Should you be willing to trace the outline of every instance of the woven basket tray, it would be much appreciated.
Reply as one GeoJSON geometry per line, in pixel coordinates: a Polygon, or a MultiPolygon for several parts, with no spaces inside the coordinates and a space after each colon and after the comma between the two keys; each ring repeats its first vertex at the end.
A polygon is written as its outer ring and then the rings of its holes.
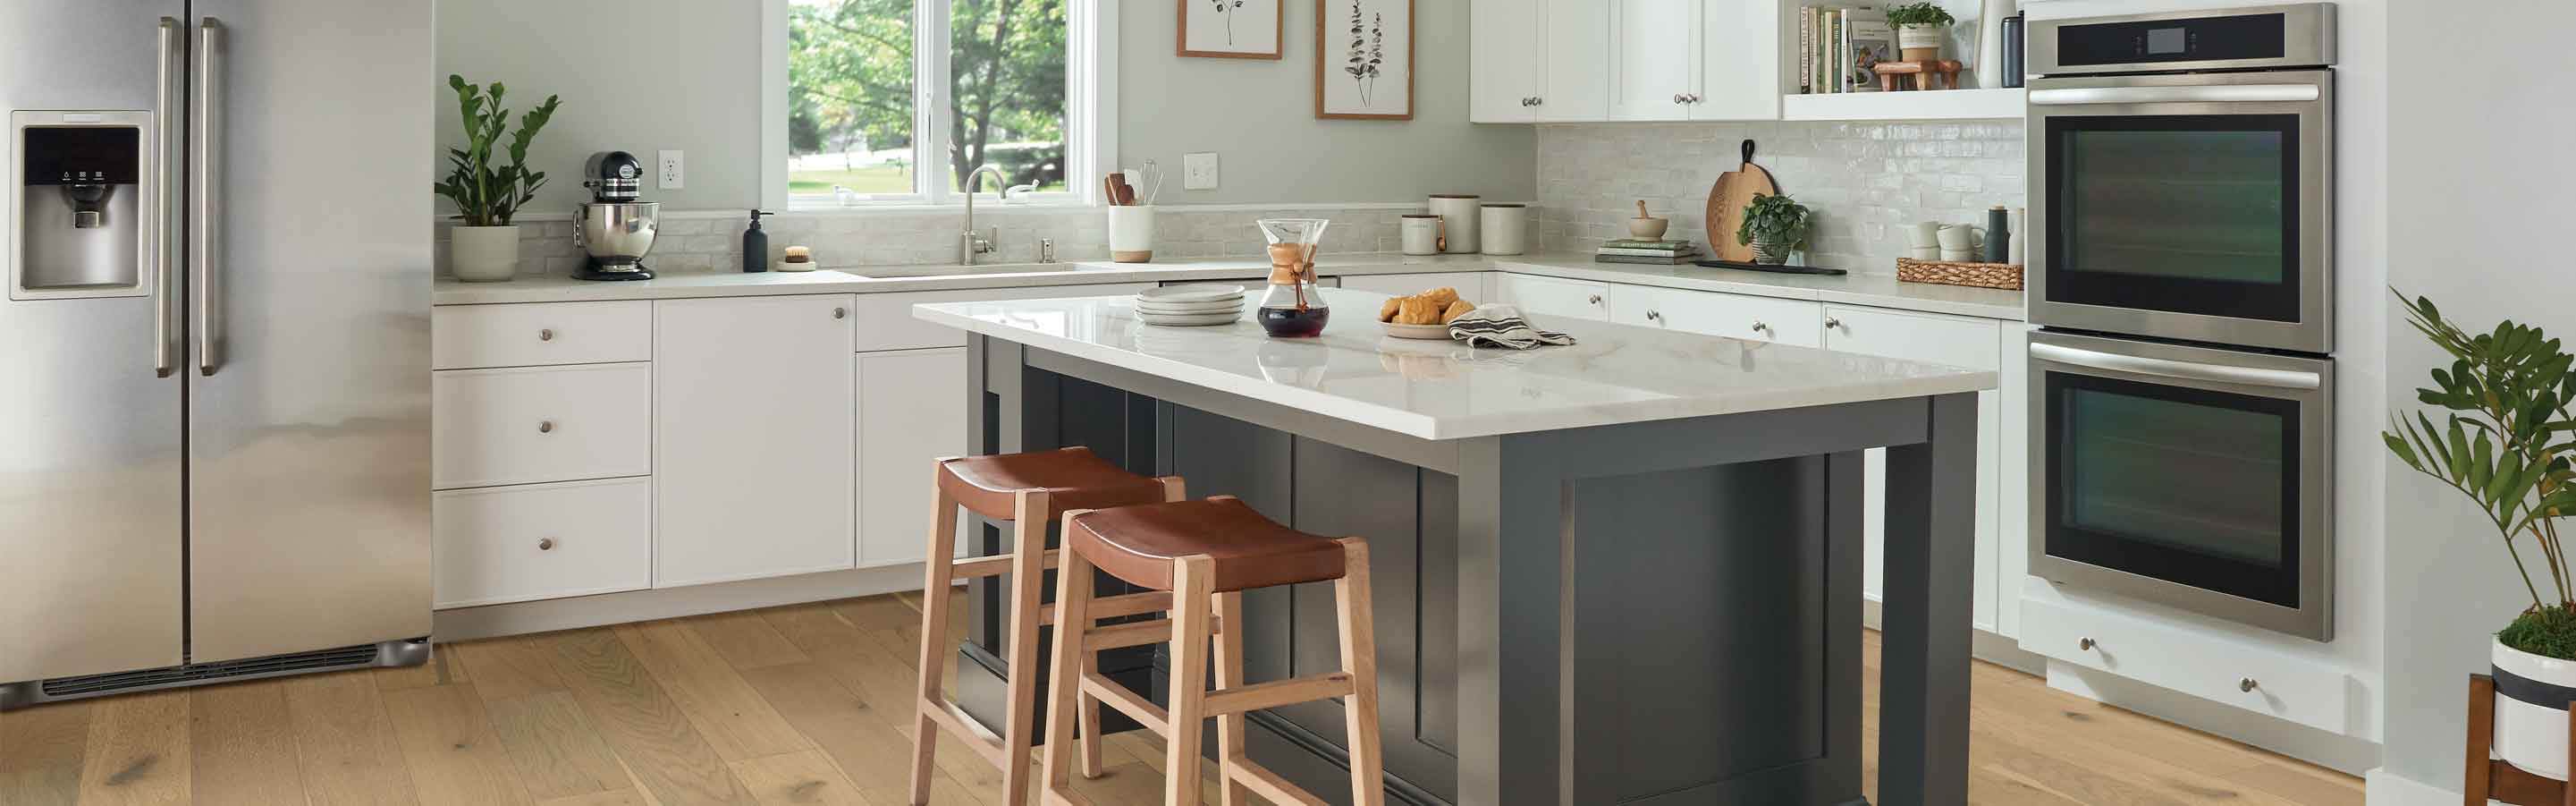
{"type": "Polygon", "coordinates": [[[1931,261],[1899,258],[1897,262],[1897,273],[1899,281],[1987,288],[2006,290],[2023,290],[2023,265],[1987,263],[1931,261]]]}

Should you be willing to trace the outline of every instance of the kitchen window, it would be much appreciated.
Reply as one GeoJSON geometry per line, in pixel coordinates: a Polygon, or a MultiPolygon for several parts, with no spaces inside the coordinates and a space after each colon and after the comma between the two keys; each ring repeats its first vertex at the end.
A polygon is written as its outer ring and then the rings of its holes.
{"type": "Polygon", "coordinates": [[[978,194],[990,199],[1007,187],[1015,201],[1086,204],[1097,192],[1070,178],[1100,175],[1111,140],[1103,122],[1111,119],[1096,88],[1111,85],[1101,37],[1114,36],[1097,0],[766,0],[764,111],[765,205],[804,210],[961,203],[969,175],[989,165],[1005,179],[983,178],[978,194]]]}

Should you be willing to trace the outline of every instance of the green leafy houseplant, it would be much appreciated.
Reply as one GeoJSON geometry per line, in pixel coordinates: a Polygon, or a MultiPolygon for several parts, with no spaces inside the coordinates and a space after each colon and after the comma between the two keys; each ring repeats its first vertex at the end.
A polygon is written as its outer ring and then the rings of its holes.
{"type": "Polygon", "coordinates": [[[2429,298],[2400,298],[2411,325],[2454,359],[2450,367],[2431,370],[2432,387],[2417,389],[2419,401],[2445,413],[2439,422],[2423,413],[2395,415],[2382,440],[2402,463],[2468,496],[2497,529],[2531,597],[2531,605],[2496,637],[2508,648],[2552,658],[2576,660],[2576,571],[2556,528],[2557,519],[2576,513],[2576,469],[2571,469],[2571,454],[2576,454],[2576,416],[2570,412],[2576,401],[2576,358],[2540,329],[2505,320],[2488,333],[2471,334],[2445,318],[2429,298]],[[2550,583],[2545,596],[2539,578],[2550,583]]]}
{"type": "Polygon", "coordinates": [[[1886,10],[1885,15],[1889,24],[1896,27],[1933,27],[1946,26],[1955,22],[1955,18],[1941,6],[1931,2],[1916,2],[1891,6],[1886,10]]]}
{"type": "Polygon", "coordinates": [[[1746,208],[1744,218],[1735,236],[1739,243],[1754,246],[1758,263],[1779,263],[1785,259],[1788,251],[1804,248],[1812,225],[1812,210],[1785,195],[1756,194],[1746,208]]]}
{"type": "Polygon", "coordinates": [[[513,216],[546,182],[546,174],[526,168],[527,151],[533,138],[544,127],[559,106],[559,98],[552,96],[520,118],[517,132],[509,138],[505,149],[506,165],[495,161],[495,148],[507,133],[511,111],[502,106],[506,90],[502,83],[493,82],[487,95],[482,87],[451,74],[448,83],[458,96],[466,147],[449,149],[450,176],[435,185],[436,193],[451,200],[458,209],[457,217],[465,227],[508,226],[513,216]]]}

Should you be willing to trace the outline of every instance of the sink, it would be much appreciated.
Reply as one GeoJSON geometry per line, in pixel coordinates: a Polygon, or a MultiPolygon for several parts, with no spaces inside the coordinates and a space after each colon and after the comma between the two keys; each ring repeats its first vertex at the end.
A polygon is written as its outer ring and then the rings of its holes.
{"type": "Polygon", "coordinates": [[[882,279],[911,279],[1025,274],[1061,274],[1082,271],[1077,265],[1070,263],[1021,263],[1017,264],[878,266],[844,267],[840,271],[865,278],[882,279]]]}

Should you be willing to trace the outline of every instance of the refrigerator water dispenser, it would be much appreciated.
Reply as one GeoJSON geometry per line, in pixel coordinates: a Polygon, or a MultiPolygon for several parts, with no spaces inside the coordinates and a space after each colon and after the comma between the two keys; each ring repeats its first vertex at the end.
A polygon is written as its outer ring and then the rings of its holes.
{"type": "Polygon", "coordinates": [[[13,252],[10,256],[11,297],[21,299],[138,296],[150,293],[150,276],[142,270],[157,242],[157,225],[147,217],[157,201],[151,179],[148,112],[20,112],[11,113],[13,150],[7,162],[15,169],[9,219],[13,252]]]}

